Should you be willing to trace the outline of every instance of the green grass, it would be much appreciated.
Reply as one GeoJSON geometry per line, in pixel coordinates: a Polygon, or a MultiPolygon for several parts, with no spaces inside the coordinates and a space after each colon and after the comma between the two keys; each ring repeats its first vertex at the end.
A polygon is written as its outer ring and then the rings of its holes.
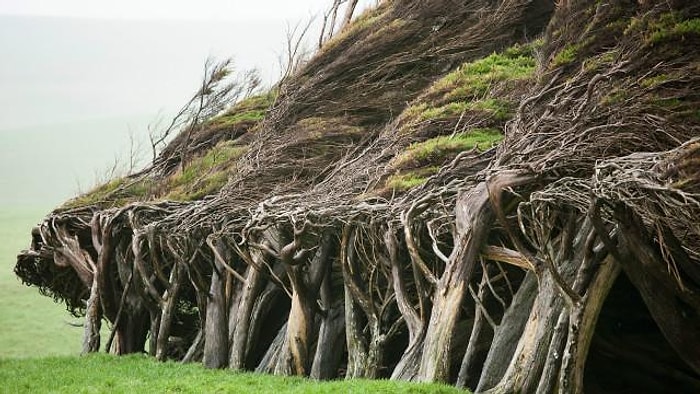
{"type": "Polygon", "coordinates": [[[514,104],[510,99],[501,95],[494,97],[493,88],[512,90],[531,79],[535,72],[537,64],[533,53],[541,44],[540,40],[526,45],[516,45],[478,60],[462,64],[458,69],[449,73],[434,83],[420,100],[403,111],[404,124],[401,133],[411,133],[414,126],[430,121],[443,121],[456,120],[465,113],[499,122],[505,121],[512,117],[514,104]]]}
{"type": "Polygon", "coordinates": [[[84,194],[67,201],[62,206],[62,208],[72,208],[94,204],[105,203],[114,206],[122,206],[131,202],[150,199],[158,188],[157,182],[147,178],[136,182],[125,177],[114,179],[102,185],[98,186],[92,190],[84,194]]]}
{"type": "Polygon", "coordinates": [[[78,354],[81,346],[82,328],[72,327],[68,323],[76,323],[76,319],[69,315],[63,306],[55,303],[49,298],[40,295],[37,289],[24,286],[14,274],[13,269],[17,252],[29,246],[31,229],[50,209],[45,207],[6,207],[0,207],[0,281],[0,292],[2,299],[0,306],[0,358],[34,357],[41,356],[78,354]]]}
{"type": "Polygon", "coordinates": [[[230,115],[226,115],[216,118],[212,120],[212,124],[218,127],[230,127],[235,125],[239,123],[248,122],[257,122],[263,119],[266,113],[266,110],[252,110],[230,115]]]}
{"type": "Polygon", "coordinates": [[[70,200],[63,204],[63,207],[70,208],[94,204],[108,199],[111,194],[125,183],[126,179],[124,178],[116,178],[104,184],[100,185],[84,194],[70,200]]]}
{"type": "Polygon", "coordinates": [[[141,355],[119,357],[102,354],[97,354],[84,357],[62,357],[20,360],[0,360],[0,392],[19,393],[51,392],[58,393],[160,393],[167,392],[190,393],[203,393],[227,392],[236,393],[311,393],[462,393],[466,392],[449,386],[433,384],[417,384],[380,380],[376,381],[360,380],[321,382],[295,377],[283,377],[234,372],[227,370],[206,370],[199,364],[160,363],[141,355]]]}

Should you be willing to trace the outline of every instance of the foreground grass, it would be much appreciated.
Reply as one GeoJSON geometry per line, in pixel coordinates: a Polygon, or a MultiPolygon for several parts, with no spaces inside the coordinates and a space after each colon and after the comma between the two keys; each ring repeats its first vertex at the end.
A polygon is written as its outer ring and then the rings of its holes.
{"type": "Polygon", "coordinates": [[[0,294],[2,298],[0,305],[0,358],[35,357],[41,356],[78,354],[80,349],[82,329],[68,324],[80,322],[68,314],[63,306],[55,303],[50,298],[40,295],[36,288],[23,286],[13,271],[17,253],[29,245],[31,229],[49,209],[45,207],[32,207],[0,206],[0,294]]]}
{"type": "Polygon", "coordinates": [[[53,392],[58,393],[136,393],[169,392],[199,393],[203,392],[264,393],[282,392],[287,393],[465,393],[453,387],[433,384],[414,384],[402,382],[360,380],[321,382],[301,378],[268,376],[250,373],[240,373],[224,370],[208,370],[197,364],[161,363],[142,355],[119,357],[101,354],[84,357],[56,357],[33,359],[0,359],[0,392],[19,393],[53,392]]]}

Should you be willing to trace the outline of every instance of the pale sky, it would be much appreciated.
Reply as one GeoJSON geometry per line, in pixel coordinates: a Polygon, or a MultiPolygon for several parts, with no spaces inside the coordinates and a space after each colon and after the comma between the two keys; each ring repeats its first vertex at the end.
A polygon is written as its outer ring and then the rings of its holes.
{"type": "MultiPolygon", "coordinates": [[[[237,71],[258,68],[266,81],[271,84],[279,75],[278,56],[283,50],[287,24],[302,22],[325,11],[333,0],[0,0],[0,130],[0,207],[35,204],[47,209],[99,182],[116,158],[123,163],[128,154],[132,134],[137,141],[146,141],[148,125],[160,117],[174,112],[198,86],[204,60],[210,55],[218,58],[233,57],[237,71]]],[[[376,0],[360,0],[357,13],[367,6],[375,4],[376,0]]],[[[312,30],[309,35],[316,37],[317,31],[312,30]]]]}
{"type": "Polygon", "coordinates": [[[92,18],[136,19],[169,19],[224,20],[255,20],[286,19],[293,20],[326,9],[332,1],[326,0],[196,0],[83,0],[0,0],[0,14],[54,16],[92,18]]]}

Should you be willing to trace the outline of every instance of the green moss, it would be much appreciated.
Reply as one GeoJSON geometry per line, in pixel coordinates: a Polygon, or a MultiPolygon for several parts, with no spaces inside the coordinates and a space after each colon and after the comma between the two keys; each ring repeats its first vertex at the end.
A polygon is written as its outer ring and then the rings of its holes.
{"type": "Polygon", "coordinates": [[[239,112],[253,110],[267,109],[273,104],[277,97],[277,91],[274,89],[263,94],[255,95],[241,101],[235,104],[227,113],[239,112]]]}
{"type": "Polygon", "coordinates": [[[658,75],[645,78],[640,81],[640,86],[644,88],[653,88],[657,87],[665,82],[669,80],[669,76],[666,74],[660,74],[658,75]]]}
{"type": "Polygon", "coordinates": [[[392,161],[391,166],[398,171],[384,182],[385,190],[404,191],[423,184],[431,176],[439,171],[440,166],[460,152],[474,148],[481,149],[487,149],[501,141],[503,137],[500,131],[495,129],[473,129],[469,131],[451,136],[440,136],[418,143],[412,144],[392,161]]]}
{"type": "Polygon", "coordinates": [[[407,190],[412,188],[423,184],[427,181],[427,177],[419,176],[414,173],[408,173],[406,174],[401,174],[393,175],[387,179],[386,187],[395,190],[401,190],[399,191],[407,190]]]}
{"type": "Polygon", "coordinates": [[[576,57],[582,46],[579,44],[569,44],[559,51],[555,56],[552,61],[552,66],[557,67],[568,64],[574,61],[576,57]]]}
{"type": "Polygon", "coordinates": [[[473,101],[463,101],[451,102],[442,106],[434,108],[424,103],[420,105],[408,109],[407,116],[417,118],[418,121],[426,121],[440,119],[446,119],[460,116],[463,112],[476,111],[488,112],[496,120],[507,120],[511,115],[512,104],[506,101],[490,98],[486,99],[473,101]]]}
{"type": "Polygon", "coordinates": [[[224,186],[228,179],[229,170],[234,164],[233,162],[244,154],[247,148],[237,145],[232,141],[226,141],[218,144],[203,156],[191,160],[183,170],[173,176],[169,179],[166,187],[168,192],[165,198],[175,200],[196,200],[220,190],[224,186]]]}
{"type": "Polygon", "coordinates": [[[135,180],[125,177],[112,180],[102,185],[87,193],[67,202],[62,208],[73,208],[77,207],[103,203],[113,206],[122,206],[131,202],[147,200],[156,193],[157,186],[156,182],[149,178],[135,180]]]}
{"type": "Polygon", "coordinates": [[[250,97],[235,104],[232,108],[222,115],[216,117],[211,120],[210,124],[215,127],[230,127],[240,123],[252,123],[261,121],[265,116],[269,108],[274,102],[276,98],[276,91],[271,91],[267,93],[250,97]]]}
{"type": "Polygon", "coordinates": [[[494,99],[490,98],[490,99],[479,100],[471,103],[472,109],[477,110],[483,111],[491,113],[495,120],[506,120],[512,118],[512,103],[504,100],[494,99]]]}
{"type": "Polygon", "coordinates": [[[666,29],[660,29],[653,32],[649,38],[649,42],[653,43],[657,43],[662,41],[683,39],[688,35],[700,35],[700,18],[695,18],[674,23],[666,29]]]}
{"type": "Polygon", "coordinates": [[[263,119],[266,113],[266,110],[250,110],[252,111],[247,111],[224,116],[218,117],[212,122],[214,126],[223,127],[229,127],[239,123],[248,122],[257,122],[263,119]]]}
{"type": "Polygon", "coordinates": [[[90,195],[96,197],[105,196],[113,192],[122,185],[126,182],[126,178],[119,178],[111,180],[107,183],[102,185],[87,193],[86,195],[90,195]]]}
{"type": "Polygon", "coordinates": [[[186,187],[178,187],[168,193],[166,199],[177,201],[194,201],[215,193],[222,189],[228,180],[229,172],[224,170],[212,172],[198,180],[194,186],[190,188],[186,187]]]}
{"type": "Polygon", "coordinates": [[[446,92],[444,100],[453,101],[471,98],[480,98],[484,96],[490,91],[494,84],[499,82],[528,79],[535,72],[536,62],[532,53],[538,42],[528,45],[516,45],[507,49],[501,53],[495,53],[477,61],[464,64],[457,69],[440,80],[431,88],[431,92],[446,92]]]}
{"type": "Polygon", "coordinates": [[[463,64],[457,69],[435,82],[417,102],[405,109],[402,115],[403,122],[399,132],[404,134],[411,133],[415,126],[427,121],[444,120],[454,121],[465,113],[476,116],[492,124],[494,120],[500,122],[511,118],[515,103],[508,100],[510,92],[518,92],[517,86],[533,78],[536,67],[534,51],[542,45],[542,40],[525,45],[515,45],[499,53],[494,53],[484,58],[463,64]],[[491,94],[496,87],[499,99],[491,94]]]}
{"type": "Polygon", "coordinates": [[[126,182],[126,178],[117,178],[99,186],[90,191],[67,202],[63,206],[63,208],[72,208],[94,204],[108,200],[110,195],[113,193],[126,182]]]}
{"type": "Polygon", "coordinates": [[[480,149],[487,149],[495,145],[503,139],[502,133],[496,129],[473,129],[467,132],[457,134],[453,136],[439,136],[419,143],[415,143],[411,145],[403,152],[394,159],[392,165],[396,168],[400,168],[412,163],[418,163],[426,161],[434,162],[443,159],[448,155],[475,148],[480,149]]]}
{"type": "Polygon", "coordinates": [[[650,45],[671,41],[675,41],[682,40],[691,35],[700,35],[700,18],[685,19],[679,12],[669,12],[658,15],[647,15],[640,17],[631,19],[627,28],[625,29],[624,34],[629,36],[639,34],[642,36],[645,44],[650,45]]]}

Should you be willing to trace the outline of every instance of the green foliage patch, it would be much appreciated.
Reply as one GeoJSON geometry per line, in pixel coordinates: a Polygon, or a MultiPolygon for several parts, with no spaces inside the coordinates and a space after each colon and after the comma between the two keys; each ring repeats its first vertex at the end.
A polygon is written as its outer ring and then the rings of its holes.
{"type": "Polygon", "coordinates": [[[275,91],[271,91],[264,94],[256,95],[241,101],[223,114],[214,118],[210,121],[210,125],[214,127],[231,127],[241,123],[253,123],[261,121],[265,116],[269,108],[274,102],[277,95],[275,91]]]}
{"type": "Polygon", "coordinates": [[[685,19],[682,15],[677,12],[669,12],[656,15],[647,15],[640,17],[631,19],[629,24],[623,33],[626,35],[641,34],[646,45],[651,45],[665,42],[676,41],[681,41],[692,35],[696,36],[700,36],[700,18],[695,18],[685,19]]]}
{"type": "Polygon", "coordinates": [[[402,115],[404,122],[401,133],[411,132],[415,126],[424,122],[443,121],[456,121],[465,113],[485,120],[487,125],[496,125],[512,117],[515,104],[505,92],[513,91],[516,87],[532,78],[537,65],[533,52],[542,45],[540,41],[524,45],[515,45],[499,53],[494,53],[484,58],[463,64],[457,69],[435,82],[417,102],[405,109],[402,115]]]}
{"type": "Polygon", "coordinates": [[[212,125],[218,127],[230,127],[235,125],[239,123],[248,122],[257,122],[262,120],[266,114],[266,110],[252,110],[219,117],[212,121],[212,125]]]}
{"type": "Polygon", "coordinates": [[[435,166],[430,166],[432,167],[421,168],[393,175],[388,178],[385,183],[387,188],[399,191],[404,191],[423,184],[427,181],[428,177],[434,175],[439,171],[439,167],[435,166]]]}
{"type": "Polygon", "coordinates": [[[583,46],[580,44],[568,44],[561,50],[556,54],[552,61],[552,66],[557,67],[568,64],[574,61],[578,53],[583,46]]]}
{"type": "Polygon", "coordinates": [[[210,150],[203,156],[192,159],[183,170],[170,177],[165,188],[169,191],[165,198],[173,200],[186,201],[195,200],[220,190],[228,180],[228,175],[236,160],[242,156],[248,147],[237,145],[232,141],[223,141],[210,150]]]}
{"type": "Polygon", "coordinates": [[[463,151],[473,149],[485,150],[493,146],[502,140],[503,136],[500,130],[494,129],[482,128],[480,129],[472,129],[467,132],[459,133],[452,136],[440,136],[421,142],[412,144],[404,151],[395,157],[391,165],[397,172],[386,179],[384,183],[386,189],[401,191],[407,190],[425,183],[429,177],[437,173],[441,165],[463,151]]]}
{"type": "Polygon", "coordinates": [[[166,392],[199,393],[228,392],[237,393],[392,393],[465,393],[456,388],[438,384],[420,384],[380,380],[357,380],[320,382],[298,377],[284,377],[235,372],[228,370],[212,370],[203,368],[200,364],[160,363],[143,355],[135,355],[119,357],[101,354],[95,354],[84,357],[62,357],[20,360],[0,360],[0,382],[4,392],[21,393],[51,392],[60,393],[90,393],[99,392],[122,393],[161,393],[166,392]]]}
{"type": "Polygon", "coordinates": [[[455,134],[454,136],[440,136],[418,143],[411,144],[408,148],[393,160],[392,165],[396,168],[400,168],[408,166],[414,166],[425,161],[436,162],[442,161],[450,155],[475,148],[483,150],[492,147],[503,139],[503,135],[500,130],[494,129],[472,129],[467,132],[455,134]]]}
{"type": "Polygon", "coordinates": [[[120,177],[112,180],[86,193],[66,202],[61,208],[73,208],[92,204],[105,203],[114,206],[120,206],[135,201],[141,201],[146,200],[153,196],[157,189],[157,183],[151,179],[147,179],[134,180],[127,177],[120,177]]]}
{"type": "Polygon", "coordinates": [[[431,89],[432,94],[439,92],[444,94],[442,101],[454,101],[484,97],[496,83],[508,81],[516,81],[529,78],[535,72],[536,62],[532,51],[541,43],[535,42],[527,45],[516,45],[507,49],[500,53],[494,53],[482,59],[464,64],[437,82],[431,89]]]}
{"type": "Polygon", "coordinates": [[[649,42],[656,43],[669,40],[680,40],[684,39],[686,35],[700,35],[700,18],[696,18],[692,19],[686,20],[671,23],[668,28],[655,30],[649,38],[649,42]]]}
{"type": "Polygon", "coordinates": [[[432,107],[425,103],[410,108],[409,112],[407,112],[408,116],[414,117],[419,121],[426,121],[459,117],[462,113],[478,111],[486,113],[490,116],[497,120],[505,120],[509,118],[512,110],[512,104],[506,101],[492,98],[486,98],[488,99],[469,101],[459,101],[453,102],[437,107],[432,107]]]}

